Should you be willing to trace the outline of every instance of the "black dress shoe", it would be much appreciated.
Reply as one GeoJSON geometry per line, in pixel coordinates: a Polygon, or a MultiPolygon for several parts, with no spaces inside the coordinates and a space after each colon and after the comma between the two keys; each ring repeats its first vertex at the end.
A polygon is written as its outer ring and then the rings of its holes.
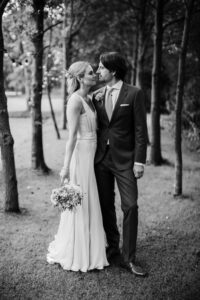
{"type": "Polygon", "coordinates": [[[117,259],[115,258],[121,255],[120,252],[121,251],[117,248],[108,247],[106,250],[107,261],[108,259],[109,263],[113,261],[111,260],[117,259]]]}
{"type": "Polygon", "coordinates": [[[122,267],[126,268],[127,269],[133,274],[136,276],[145,277],[148,275],[147,272],[142,269],[142,267],[132,262],[124,263],[123,261],[122,267]]]}

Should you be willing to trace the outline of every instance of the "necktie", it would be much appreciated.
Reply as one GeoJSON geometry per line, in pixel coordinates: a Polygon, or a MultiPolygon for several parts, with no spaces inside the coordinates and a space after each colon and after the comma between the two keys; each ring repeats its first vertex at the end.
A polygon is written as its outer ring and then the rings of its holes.
{"type": "Polygon", "coordinates": [[[108,117],[109,121],[110,120],[112,115],[113,109],[112,94],[112,93],[114,89],[112,88],[110,88],[107,92],[105,103],[105,107],[108,117]]]}

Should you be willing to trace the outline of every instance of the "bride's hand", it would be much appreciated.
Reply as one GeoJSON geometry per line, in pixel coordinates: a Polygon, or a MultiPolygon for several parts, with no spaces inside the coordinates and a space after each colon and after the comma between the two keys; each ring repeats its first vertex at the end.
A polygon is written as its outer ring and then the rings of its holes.
{"type": "Polygon", "coordinates": [[[62,168],[60,173],[61,185],[63,185],[65,180],[69,180],[68,181],[70,180],[70,175],[69,168],[62,168]]]}

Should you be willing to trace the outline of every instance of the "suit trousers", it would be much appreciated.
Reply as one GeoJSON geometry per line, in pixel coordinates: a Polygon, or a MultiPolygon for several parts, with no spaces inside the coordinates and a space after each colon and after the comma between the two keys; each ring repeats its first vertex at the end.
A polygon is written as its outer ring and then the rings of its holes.
{"type": "Polygon", "coordinates": [[[102,161],[95,165],[95,171],[99,195],[100,202],[102,213],[104,229],[106,234],[108,246],[115,249],[119,249],[119,243],[120,237],[117,225],[117,221],[115,207],[115,199],[114,184],[116,179],[117,184],[119,191],[121,199],[121,208],[123,212],[123,238],[122,251],[123,257],[125,262],[135,262],[136,247],[138,224],[138,208],[137,201],[138,195],[137,180],[134,175],[133,169],[123,170],[118,170],[113,162],[111,152],[109,146],[108,146],[104,157],[102,161]]]}

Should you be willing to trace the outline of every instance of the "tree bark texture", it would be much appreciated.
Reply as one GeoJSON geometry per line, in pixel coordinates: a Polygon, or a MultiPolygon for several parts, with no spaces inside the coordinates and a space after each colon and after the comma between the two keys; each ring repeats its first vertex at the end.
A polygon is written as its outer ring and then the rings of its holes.
{"type": "Polygon", "coordinates": [[[46,173],[50,170],[46,165],[44,160],[43,145],[42,122],[41,102],[42,96],[43,74],[43,30],[44,10],[45,0],[33,0],[33,5],[34,9],[33,16],[34,22],[35,20],[36,31],[32,39],[34,50],[35,55],[33,63],[33,93],[31,113],[32,119],[32,168],[35,169],[40,170],[46,173]]]}
{"type": "Polygon", "coordinates": [[[136,85],[136,81],[137,67],[138,51],[138,30],[137,30],[134,37],[134,45],[133,47],[132,62],[131,79],[131,83],[132,85],[136,85]]]}
{"type": "Polygon", "coordinates": [[[157,0],[156,2],[155,23],[154,27],[155,33],[154,31],[153,45],[154,43],[153,50],[153,57],[152,78],[151,101],[151,145],[150,158],[150,162],[155,165],[159,165],[162,163],[161,146],[161,140],[160,117],[160,111],[161,89],[161,74],[162,54],[162,50],[163,28],[163,0],[157,0]]]}
{"type": "Polygon", "coordinates": [[[174,196],[178,196],[182,194],[182,112],[183,102],[184,88],[185,66],[189,33],[191,20],[194,0],[190,0],[187,2],[187,6],[185,6],[185,16],[183,32],[182,36],[181,49],[179,55],[178,71],[178,75],[176,91],[176,95],[175,116],[175,173],[174,196]]]}
{"type": "MultiPolygon", "coordinates": [[[[67,105],[67,87],[66,78],[65,74],[67,69],[67,62],[66,57],[67,49],[67,43],[65,35],[66,13],[65,13],[63,25],[63,35],[64,33],[63,42],[63,69],[62,86],[62,129],[66,129],[67,121],[66,107],[67,105]]],[[[65,10],[66,12],[66,7],[65,10]]]]}
{"type": "Polygon", "coordinates": [[[57,135],[57,138],[60,139],[60,135],[59,130],[57,124],[56,117],[54,111],[52,102],[51,97],[51,87],[52,89],[51,82],[51,78],[49,76],[49,72],[51,68],[51,62],[49,57],[51,54],[52,36],[52,28],[50,29],[49,38],[49,46],[47,55],[47,59],[46,68],[48,76],[47,77],[47,93],[49,101],[51,114],[54,125],[55,130],[57,135]]]}
{"type": "MultiPolygon", "coordinates": [[[[48,83],[47,86],[47,93],[49,101],[50,106],[51,114],[53,120],[54,126],[56,133],[58,139],[60,139],[60,134],[57,124],[55,114],[53,108],[51,97],[51,84],[48,83]]],[[[49,79],[46,80],[49,81],[49,79]]]]}
{"type": "Polygon", "coordinates": [[[24,46],[21,40],[19,41],[19,45],[21,56],[22,60],[23,58],[23,63],[24,67],[23,70],[24,74],[25,88],[26,108],[27,111],[30,111],[31,95],[31,73],[30,66],[28,64],[30,63],[27,56],[26,55],[25,51],[24,46]],[[27,61],[29,63],[26,63],[26,59],[27,61]]]}
{"type": "Polygon", "coordinates": [[[146,4],[147,0],[144,0],[140,1],[140,11],[138,29],[138,50],[137,59],[136,86],[140,87],[143,91],[144,90],[143,77],[144,71],[144,67],[145,49],[145,31],[146,13],[146,4]]]}
{"type": "Polygon", "coordinates": [[[71,35],[72,31],[73,15],[73,0],[70,0],[70,4],[68,0],[64,0],[64,4],[65,10],[63,25],[63,71],[62,92],[63,105],[62,114],[62,129],[66,129],[67,119],[66,111],[67,101],[67,89],[66,76],[65,78],[66,71],[69,67],[71,61],[70,56],[72,39],[71,35]]]}
{"type": "Polygon", "coordinates": [[[14,152],[13,148],[14,142],[10,129],[8,112],[7,107],[7,101],[5,93],[4,84],[3,62],[4,52],[4,45],[2,27],[2,16],[6,5],[5,1],[0,1],[0,141],[1,155],[3,170],[3,177],[5,193],[5,211],[10,212],[20,212],[18,198],[18,191],[16,173],[15,165],[14,152]]]}

